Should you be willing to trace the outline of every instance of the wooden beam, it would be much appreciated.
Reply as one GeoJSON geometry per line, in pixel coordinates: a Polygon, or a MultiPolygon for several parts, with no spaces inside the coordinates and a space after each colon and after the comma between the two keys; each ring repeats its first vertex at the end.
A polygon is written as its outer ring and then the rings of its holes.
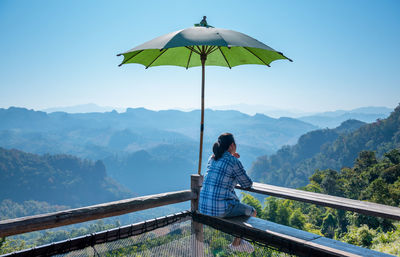
{"type": "Polygon", "coordinates": [[[50,256],[64,254],[91,246],[104,243],[109,243],[118,240],[138,235],[178,222],[182,222],[190,219],[191,212],[189,211],[182,212],[154,219],[149,220],[104,231],[93,233],[78,237],[61,241],[39,246],[32,248],[6,254],[0,257],[21,257],[44,256],[50,256]]]}
{"type": "Polygon", "coordinates": [[[191,215],[193,220],[212,227],[216,229],[232,235],[261,243],[285,252],[299,256],[312,256],[331,257],[335,256],[364,257],[388,257],[393,255],[387,254],[356,246],[335,240],[327,238],[314,234],[258,218],[242,216],[231,218],[220,218],[206,215],[196,212],[191,215]]]}
{"type": "Polygon", "coordinates": [[[109,217],[115,216],[138,211],[161,206],[182,202],[191,200],[197,197],[192,191],[188,190],[179,191],[152,195],[128,199],[106,203],[90,206],[75,209],[71,209],[52,213],[38,215],[19,218],[0,221],[0,237],[4,237],[29,232],[57,227],[89,221],[109,217]]]}
{"type": "Polygon", "coordinates": [[[400,208],[370,202],[354,200],[345,198],[323,194],[288,188],[253,182],[253,187],[245,189],[239,186],[235,188],[239,189],[262,194],[270,196],[274,196],[278,197],[325,206],[333,208],[346,210],[368,215],[385,218],[396,220],[400,220],[400,208]]]}

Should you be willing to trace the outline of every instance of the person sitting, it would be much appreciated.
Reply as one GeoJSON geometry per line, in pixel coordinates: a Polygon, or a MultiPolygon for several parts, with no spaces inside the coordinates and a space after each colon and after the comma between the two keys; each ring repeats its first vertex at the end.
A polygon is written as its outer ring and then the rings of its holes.
{"type": "MultiPolygon", "coordinates": [[[[237,182],[244,188],[248,188],[252,186],[252,181],[246,172],[239,160],[240,156],[236,151],[236,144],[232,133],[224,133],[219,136],[217,141],[213,146],[213,153],[208,162],[206,173],[202,187],[200,191],[199,202],[199,211],[203,214],[225,218],[239,216],[243,215],[256,217],[256,209],[248,205],[241,203],[234,190],[237,182]]],[[[254,252],[254,247],[248,242],[239,238],[235,238],[229,246],[232,251],[250,252],[254,252]]]]}

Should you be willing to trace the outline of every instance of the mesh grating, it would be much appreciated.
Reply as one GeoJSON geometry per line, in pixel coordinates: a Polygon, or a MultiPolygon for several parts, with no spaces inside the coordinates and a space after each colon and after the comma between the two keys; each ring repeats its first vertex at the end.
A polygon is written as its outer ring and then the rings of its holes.
{"type": "Polygon", "coordinates": [[[261,245],[254,244],[255,251],[251,254],[245,253],[234,252],[229,249],[229,244],[233,241],[233,236],[214,229],[208,226],[204,226],[204,243],[199,243],[196,239],[191,228],[192,221],[188,220],[183,222],[179,222],[138,235],[110,242],[93,245],[80,250],[73,251],[63,254],[53,255],[59,257],[116,256],[130,256],[153,257],[169,256],[173,257],[184,256],[195,256],[195,249],[202,249],[199,255],[203,257],[215,256],[292,256],[261,245]]]}

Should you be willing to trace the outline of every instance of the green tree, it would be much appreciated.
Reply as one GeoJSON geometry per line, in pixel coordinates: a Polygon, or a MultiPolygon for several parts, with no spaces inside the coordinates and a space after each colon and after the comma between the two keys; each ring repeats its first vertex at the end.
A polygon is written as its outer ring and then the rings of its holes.
{"type": "Polygon", "coordinates": [[[304,226],[306,222],[305,220],[306,220],[303,214],[302,214],[300,209],[299,208],[295,210],[294,210],[290,216],[289,218],[289,222],[290,226],[291,226],[298,229],[304,229],[304,226]]]}
{"type": "Polygon", "coordinates": [[[0,254],[4,254],[16,251],[22,250],[28,248],[33,246],[28,244],[23,240],[19,239],[15,239],[3,238],[0,241],[0,254]]]}
{"type": "Polygon", "coordinates": [[[259,200],[258,200],[254,197],[251,195],[246,193],[242,193],[243,197],[242,200],[242,202],[253,207],[257,211],[257,215],[258,217],[262,217],[263,216],[262,211],[262,206],[259,200]]]}
{"type": "Polygon", "coordinates": [[[321,226],[321,231],[326,237],[333,238],[335,234],[335,229],[337,224],[337,220],[335,216],[335,215],[330,212],[328,212],[326,216],[323,219],[322,228],[321,226]]]}
{"type": "Polygon", "coordinates": [[[263,214],[262,218],[276,223],[278,204],[278,199],[275,197],[267,197],[264,204],[265,206],[263,210],[263,214]]]}
{"type": "Polygon", "coordinates": [[[340,193],[338,190],[337,184],[338,174],[335,170],[327,169],[329,170],[325,170],[323,174],[323,178],[320,185],[323,190],[324,193],[331,195],[340,195],[340,193]]]}
{"type": "Polygon", "coordinates": [[[285,225],[289,225],[289,218],[291,211],[291,210],[289,207],[289,200],[285,200],[283,201],[279,201],[277,202],[278,204],[276,212],[276,216],[275,221],[280,224],[285,225]]]}
{"type": "Polygon", "coordinates": [[[358,158],[356,159],[355,168],[360,170],[364,170],[372,166],[377,163],[377,158],[376,160],[375,152],[371,151],[361,151],[359,154],[358,158]]]}
{"type": "Polygon", "coordinates": [[[371,247],[373,239],[376,234],[376,232],[368,227],[367,225],[364,225],[360,227],[353,227],[355,226],[350,227],[349,232],[343,238],[344,241],[351,244],[359,246],[367,247],[371,247]]]}
{"type": "Polygon", "coordinates": [[[363,195],[367,195],[362,198],[366,199],[370,200],[370,201],[382,204],[390,205],[394,204],[390,194],[388,184],[381,178],[377,178],[376,180],[372,181],[370,185],[365,189],[363,195]]]}
{"type": "Polygon", "coordinates": [[[383,155],[386,157],[394,164],[396,164],[394,165],[400,164],[400,151],[398,149],[394,149],[390,151],[383,155]]]}

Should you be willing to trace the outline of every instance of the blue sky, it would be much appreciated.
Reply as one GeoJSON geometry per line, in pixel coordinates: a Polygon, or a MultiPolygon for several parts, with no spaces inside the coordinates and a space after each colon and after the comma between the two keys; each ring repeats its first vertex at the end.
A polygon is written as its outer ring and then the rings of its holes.
{"type": "Polygon", "coordinates": [[[244,103],[262,105],[313,112],[355,108],[363,106],[385,106],[393,108],[400,103],[400,74],[399,70],[400,50],[400,1],[379,0],[273,1],[154,1],[34,0],[0,0],[0,108],[18,106],[36,109],[92,103],[104,106],[125,107],[144,107],[152,109],[185,108],[200,108],[201,68],[184,69],[179,67],[156,67],[145,70],[142,65],[130,64],[118,67],[123,58],[116,55],[163,34],[192,26],[200,21],[203,15],[207,15],[209,23],[214,26],[243,32],[282,52],[295,62],[281,61],[272,62],[271,68],[254,65],[239,66],[232,69],[213,67],[206,67],[206,107],[244,103]]]}

